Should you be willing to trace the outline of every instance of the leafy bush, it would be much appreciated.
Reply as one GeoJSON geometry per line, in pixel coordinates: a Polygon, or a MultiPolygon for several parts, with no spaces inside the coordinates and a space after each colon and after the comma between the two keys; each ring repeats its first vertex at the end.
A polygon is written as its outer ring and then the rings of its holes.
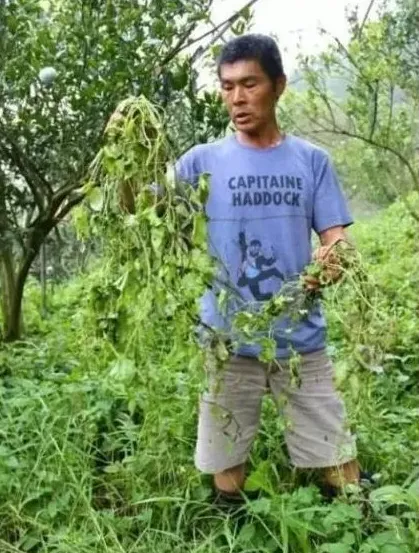
{"type": "MultiPolygon", "coordinates": [[[[397,202],[369,221],[356,224],[352,232],[353,238],[364,259],[365,269],[370,278],[363,291],[347,286],[340,290],[338,299],[332,291],[326,302],[329,327],[329,337],[335,351],[337,379],[345,393],[354,426],[357,430],[361,454],[368,466],[383,473],[383,477],[401,482],[408,477],[417,461],[415,453],[419,445],[418,426],[415,422],[419,413],[417,400],[419,369],[419,335],[417,331],[417,314],[419,310],[419,278],[417,270],[419,247],[417,241],[417,225],[409,216],[402,202],[397,202]]],[[[419,207],[419,198],[413,195],[410,199],[411,204],[419,207]]]]}

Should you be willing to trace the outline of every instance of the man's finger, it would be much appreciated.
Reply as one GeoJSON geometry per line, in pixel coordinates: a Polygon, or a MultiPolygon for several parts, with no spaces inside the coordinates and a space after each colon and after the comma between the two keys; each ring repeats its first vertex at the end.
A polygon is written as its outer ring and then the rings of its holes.
{"type": "Polygon", "coordinates": [[[304,283],[305,287],[309,290],[316,290],[320,287],[320,283],[319,279],[315,277],[310,275],[306,275],[304,278],[304,283]]]}

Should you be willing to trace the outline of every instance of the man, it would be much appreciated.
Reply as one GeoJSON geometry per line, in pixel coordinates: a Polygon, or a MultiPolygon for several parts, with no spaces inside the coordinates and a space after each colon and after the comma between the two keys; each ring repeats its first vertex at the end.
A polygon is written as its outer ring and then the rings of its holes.
{"type": "MultiPolygon", "coordinates": [[[[195,146],[178,161],[176,171],[181,180],[195,184],[200,173],[211,174],[211,192],[206,206],[211,252],[217,256],[231,286],[235,287],[244,304],[267,299],[279,292],[283,279],[300,274],[311,259],[311,229],[318,234],[322,246],[316,254],[327,270],[328,253],[336,242],[345,238],[345,227],[353,223],[330,160],[323,150],[302,139],[282,133],[276,119],[276,105],[285,88],[286,78],[278,48],[271,38],[260,35],[244,35],[225,45],[219,59],[218,70],[222,97],[235,127],[235,134],[212,143],[195,146]],[[265,257],[261,248],[272,255],[265,257]]],[[[285,393],[287,401],[284,413],[290,423],[286,440],[292,463],[299,468],[323,468],[325,484],[339,490],[344,484],[359,482],[354,440],[346,428],[344,407],[334,388],[332,367],[325,351],[325,324],[320,308],[316,308],[288,335],[285,321],[278,321],[274,329],[278,362],[283,370],[276,370],[257,361],[258,350],[254,344],[242,344],[223,370],[221,387],[216,385],[215,376],[211,374],[209,390],[201,400],[195,461],[198,469],[214,475],[215,488],[222,495],[232,498],[239,497],[245,481],[245,463],[258,427],[262,396],[269,388],[275,398],[285,393]],[[293,387],[288,376],[288,361],[292,348],[301,354],[301,387],[293,387]]],[[[209,290],[202,300],[202,320],[206,325],[227,329],[236,305],[226,315],[219,312],[214,291],[209,290]]],[[[318,282],[313,278],[307,280],[307,288],[317,288],[318,282]]]]}

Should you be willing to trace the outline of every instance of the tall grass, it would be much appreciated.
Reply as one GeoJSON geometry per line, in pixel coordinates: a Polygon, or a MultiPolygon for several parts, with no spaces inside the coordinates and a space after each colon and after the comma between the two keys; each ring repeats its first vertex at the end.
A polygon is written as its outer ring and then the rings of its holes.
{"type": "Polygon", "coordinates": [[[116,356],[111,346],[98,332],[87,294],[93,273],[56,290],[50,304],[50,317],[42,322],[37,315],[37,287],[30,286],[26,300],[26,319],[30,335],[29,341],[0,349],[0,551],[48,553],[134,553],[155,551],[159,553],[240,553],[273,552],[302,553],[416,553],[419,549],[418,389],[419,341],[414,326],[419,306],[416,233],[400,205],[396,205],[377,218],[354,229],[355,239],[378,286],[375,307],[379,310],[362,341],[356,333],[347,332],[344,324],[355,324],[357,315],[350,289],[338,300],[329,297],[330,349],[358,439],[361,463],[377,475],[375,489],[352,493],[326,504],[315,485],[316,474],[298,475],[289,464],[284,445],[282,421],[269,398],[264,401],[261,429],[253,448],[249,465],[251,485],[261,490],[261,497],[241,507],[236,513],[228,513],[212,503],[210,479],[196,473],[193,458],[198,396],[201,387],[200,354],[188,343],[177,348],[171,337],[171,320],[164,328],[151,325],[148,334],[141,336],[137,362],[116,356]]]}

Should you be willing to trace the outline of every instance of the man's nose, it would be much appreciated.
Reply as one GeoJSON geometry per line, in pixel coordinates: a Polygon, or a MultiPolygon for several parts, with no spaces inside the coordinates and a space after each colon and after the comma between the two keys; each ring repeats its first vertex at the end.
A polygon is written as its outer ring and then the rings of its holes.
{"type": "Polygon", "coordinates": [[[244,102],[244,98],[243,89],[241,86],[236,86],[233,91],[233,104],[236,105],[242,104],[244,102]]]}

